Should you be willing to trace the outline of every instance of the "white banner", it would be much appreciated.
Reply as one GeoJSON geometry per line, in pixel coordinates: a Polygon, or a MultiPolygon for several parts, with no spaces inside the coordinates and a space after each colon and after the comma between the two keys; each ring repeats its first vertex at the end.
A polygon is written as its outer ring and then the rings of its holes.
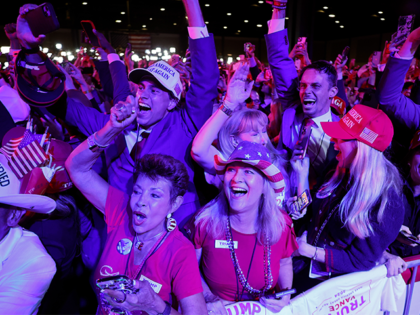
{"type": "Polygon", "coordinates": [[[268,310],[258,302],[250,301],[240,302],[226,306],[228,315],[296,315],[336,315],[359,314],[382,315],[384,311],[403,311],[397,309],[397,304],[401,305],[401,300],[405,299],[406,284],[400,275],[396,277],[386,278],[387,271],[385,266],[383,265],[366,272],[361,272],[353,273],[330,279],[303,293],[291,300],[291,304],[287,306],[279,313],[274,313],[268,310]]]}

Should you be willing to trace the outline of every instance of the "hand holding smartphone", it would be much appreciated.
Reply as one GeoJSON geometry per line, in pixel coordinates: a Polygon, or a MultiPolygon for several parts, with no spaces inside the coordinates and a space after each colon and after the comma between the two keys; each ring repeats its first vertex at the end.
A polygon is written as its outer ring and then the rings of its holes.
{"type": "Polygon", "coordinates": [[[98,38],[93,32],[93,31],[95,28],[95,27],[92,21],[88,20],[82,20],[81,23],[82,27],[92,46],[96,48],[100,47],[98,38]]]}
{"type": "Polygon", "coordinates": [[[308,206],[312,201],[311,195],[310,194],[308,190],[305,190],[297,199],[297,200],[292,203],[289,207],[289,214],[296,214],[302,212],[302,210],[308,206]]]}
{"type": "Polygon", "coordinates": [[[60,28],[60,24],[59,23],[53,7],[51,3],[46,2],[40,5],[36,8],[30,11],[26,14],[25,18],[31,30],[34,37],[38,37],[40,35],[45,35],[50,33],[60,28]]]}

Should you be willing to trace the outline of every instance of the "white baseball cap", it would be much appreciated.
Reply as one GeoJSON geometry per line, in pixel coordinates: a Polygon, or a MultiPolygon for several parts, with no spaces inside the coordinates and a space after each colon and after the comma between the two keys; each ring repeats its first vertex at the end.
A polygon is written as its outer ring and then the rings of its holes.
{"type": "Polygon", "coordinates": [[[158,61],[146,69],[142,68],[137,68],[131,71],[128,76],[129,80],[137,84],[138,84],[142,81],[143,77],[152,75],[153,77],[157,79],[160,84],[165,88],[173,93],[176,98],[180,99],[183,88],[180,78],[179,72],[174,68],[164,61],[158,61]]]}
{"type": "Polygon", "coordinates": [[[56,207],[56,202],[52,199],[46,196],[33,194],[20,194],[21,181],[16,176],[10,168],[6,157],[0,153],[0,203],[25,209],[33,212],[46,214],[52,212],[56,207]]]}

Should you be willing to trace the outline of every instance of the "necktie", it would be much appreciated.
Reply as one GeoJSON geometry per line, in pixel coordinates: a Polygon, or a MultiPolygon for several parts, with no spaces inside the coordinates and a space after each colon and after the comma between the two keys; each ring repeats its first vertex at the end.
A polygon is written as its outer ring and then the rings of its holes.
{"type": "Polygon", "coordinates": [[[134,145],[130,153],[130,155],[134,162],[139,158],[140,158],[140,155],[148,137],[151,131],[152,130],[148,130],[142,129],[139,134],[142,138],[141,140],[134,145]]]}

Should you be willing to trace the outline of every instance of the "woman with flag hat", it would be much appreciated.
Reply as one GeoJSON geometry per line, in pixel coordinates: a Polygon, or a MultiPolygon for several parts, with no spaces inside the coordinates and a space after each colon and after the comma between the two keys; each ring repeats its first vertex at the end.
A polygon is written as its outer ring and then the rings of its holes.
{"type": "Polygon", "coordinates": [[[194,223],[188,226],[202,270],[204,293],[209,313],[226,314],[223,304],[227,301],[258,300],[271,311],[278,312],[288,303],[290,296],[285,296],[282,300],[270,299],[263,297],[274,292],[276,285],[282,290],[291,288],[293,277],[291,255],[297,249],[297,245],[291,220],[288,216],[276,203],[274,195],[284,188],[284,180],[281,172],[272,162],[270,151],[262,144],[243,141],[237,145],[227,161],[215,154],[215,168],[217,173],[224,176],[223,188],[218,197],[208,204],[196,215],[194,223]]]}

